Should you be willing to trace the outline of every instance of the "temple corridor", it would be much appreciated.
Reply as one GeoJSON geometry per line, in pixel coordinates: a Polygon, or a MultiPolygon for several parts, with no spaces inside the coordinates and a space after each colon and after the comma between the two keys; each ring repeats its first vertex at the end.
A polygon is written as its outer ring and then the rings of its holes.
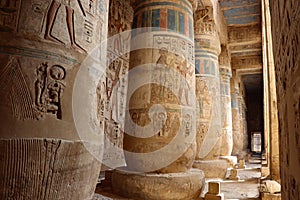
{"type": "Polygon", "coordinates": [[[246,199],[279,200],[300,200],[300,42],[300,0],[81,0],[0,0],[0,123],[0,200],[202,200],[246,199]]]}

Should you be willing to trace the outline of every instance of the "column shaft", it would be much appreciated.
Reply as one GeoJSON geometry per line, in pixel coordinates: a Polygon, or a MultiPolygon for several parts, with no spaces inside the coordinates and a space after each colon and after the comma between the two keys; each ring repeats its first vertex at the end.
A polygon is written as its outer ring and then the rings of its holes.
{"type": "MultiPolygon", "coordinates": [[[[100,162],[87,151],[87,145],[91,145],[95,152],[100,154],[100,144],[104,141],[83,141],[81,137],[85,135],[74,122],[77,115],[96,122],[96,109],[80,113],[76,112],[72,106],[77,99],[73,96],[77,93],[75,83],[78,77],[78,72],[83,61],[92,50],[102,41],[106,39],[107,13],[108,2],[104,1],[99,7],[99,2],[84,0],[79,1],[39,0],[32,1],[8,0],[0,2],[0,78],[1,82],[0,87],[1,96],[5,98],[0,105],[1,120],[0,133],[0,199],[76,199],[80,200],[92,198],[100,169],[100,162]]],[[[85,91],[92,97],[96,97],[96,88],[85,87],[85,91]]],[[[90,108],[91,102],[83,102],[76,104],[77,108],[81,107],[90,108]]],[[[84,91],[81,95],[90,100],[84,91]]],[[[107,52],[104,47],[101,52],[107,52]]]]}

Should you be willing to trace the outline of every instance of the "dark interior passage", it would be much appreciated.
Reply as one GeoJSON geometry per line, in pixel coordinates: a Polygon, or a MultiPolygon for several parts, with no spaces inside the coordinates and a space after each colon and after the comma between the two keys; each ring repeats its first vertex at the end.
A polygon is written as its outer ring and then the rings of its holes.
{"type": "Polygon", "coordinates": [[[244,83],[246,91],[246,95],[247,119],[248,145],[248,149],[251,150],[251,146],[252,138],[254,133],[261,133],[261,149],[263,152],[264,142],[264,120],[263,113],[264,109],[263,104],[263,78],[262,74],[251,74],[249,75],[243,75],[242,79],[244,83]]]}

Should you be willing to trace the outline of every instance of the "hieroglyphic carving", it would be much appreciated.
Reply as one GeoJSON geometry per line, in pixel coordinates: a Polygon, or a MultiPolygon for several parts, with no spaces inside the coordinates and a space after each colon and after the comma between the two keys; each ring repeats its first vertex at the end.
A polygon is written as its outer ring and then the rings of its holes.
{"type": "Polygon", "coordinates": [[[243,67],[256,66],[262,66],[262,60],[261,56],[255,56],[253,57],[236,58],[233,58],[232,61],[232,67],[235,68],[243,67]]]}
{"type": "MultiPolygon", "coordinates": [[[[178,95],[179,101],[183,104],[188,105],[190,104],[189,99],[189,91],[191,83],[191,78],[194,74],[194,70],[185,58],[177,54],[173,54],[168,51],[164,46],[159,51],[159,56],[156,62],[156,66],[153,70],[151,77],[152,81],[168,87],[169,88],[173,88],[173,91],[178,91],[178,95]],[[172,70],[166,70],[171,66],[172,70]]],[[[151,94],[152,102],[155,102],[159,97],[161,102],[162,101],[169,103],[174,102],[175,97],[171,90],[164,87],[151,87],[151,94]]]]}
{"type": "Polygon", "coordinates": [[[65,87],[65,83],[64,80],[66,75],[66,71],[62,66],[58,65],[54,65],[49,67],[47,63],[42,63],[37,67],[36,71],[37,79],[35,82],[35,90],[36,94],[35,105],[37,110],[41,112],[41,117],[46,113],[50,113],[56,115],[57,119],[62,119],[62,107],[61,109],[63,91],[65,87]]]}
{"type": "Polygon", "coordinates": [[[20,10],[21,0],[4,0],[0,1],[0,31],[15,31],[17,30],[19,15],[20,10]]]}
{"type": "Polygon", "coordinates": [[[10,103],[9,103],[12,109],[12,113],[14,117],[20,120],[35,119],[36,117],[36,113],[34,109],[33,102],[28,85],[27,84],[21,68],[20,61],[15,57],[11,57],[7,64],[0,73],[0,81],[1,79],[0,87],[0,91],[3,97],[7,96],[10,103]]]}
{"type": "MultiPolygon", "coordinates": [[[[104,147],[109,148],[112,146],[122,148],[123,146],[123,133],[125,117],[125,113],[127,89],[127,74],[129,67],[129,54],[130,44],[130,34],[119,34],[122,32],[130,29],[133,16],[133,11],[128,2],[117,0],[111,0],[109,3],[109,14],[108,35],[110,38],[107,48],[107,59],[108,67],[100,81],[97,88],[98,100],[98,115],[100,123],[104,130],[104,131],[107,142],[104,147]]],[[[110,155],[111,152],[105,152],[103,157],[108,157],[105,159],[113,159],[110,157],[120,158],[116,153],[110,155]]],[[[86,27],[89,28],[90,24],[86,21],[86,27]]],[[[101,0],[100,4],[105,0],[101,0]]]]}
{"type": "Polygon", "coordinates": [[[213,8],[211,7],[200,7],[196,10],[194,19],[195,29],[195,34],[203,34],[216,35],[217,33],[216,27],[213,18],[214,20],[213,13],[213,8]]]}
{"type": "Polygon", "coordinates": [[[260,26],[252,26],[250,27],[233,27],[229,29],[228,34],[229,43],[245,42],[253,40],[261,41],[261,35],[262,35],[260,26]]]}
{"type": "Polygon", "coordinates": [[[162,35],[154,35],[153,42],[154,40],[154,45],[153,45],[155,49],[160,49],[164,48],[168,50],[169,52],[176,53],[183,56],[187,59],[188,62],[193,63],[194,63],[194,50],[193,43],[186,40],[180,37],[173,36],[169,35],[165,35],[161,34],[162,35]]]}
{"type": "Polygon", "coordinates": [[[202,80],[199,80],[199,82],[197,81],[196,87],[197,105],[199,116],[199,117],[202,122],[203,120],[206,121],[210,120],[212,116],[212,97],[208,87],[206,81],[202,80]]]}

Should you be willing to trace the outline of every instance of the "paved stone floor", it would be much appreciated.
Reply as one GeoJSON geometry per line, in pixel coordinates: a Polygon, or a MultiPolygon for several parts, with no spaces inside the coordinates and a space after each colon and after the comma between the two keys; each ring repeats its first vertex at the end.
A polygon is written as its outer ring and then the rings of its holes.
{"type": "MultiPolygon", "coordinates": [[[[238,169],[238,174],[240,177],[240,181],[234,181],[226,179],[225,180],[215,179],[206,179],[206,184],[210,181],[221,181],[221,191],[224,195],[225,199],[230,200],[256,200],[260,199],[259,194],[259,185],[261,174],[260,170],[261,168],[261,163],[260,158],[256,157],[252,157],[246,165],[246,169],[238,169]]],[[[135,200],[131,199],[124,198],[114,195],[109,187],[97,187],[95,196],[94,196],[93,200],[135,200]]],[[[206,185],[201,196],[198,200],[204,199],[204,196],[208,189],[206,185]]],[[[227,177],[229,176],[229,168],[228,170],[227,177]]]]}

